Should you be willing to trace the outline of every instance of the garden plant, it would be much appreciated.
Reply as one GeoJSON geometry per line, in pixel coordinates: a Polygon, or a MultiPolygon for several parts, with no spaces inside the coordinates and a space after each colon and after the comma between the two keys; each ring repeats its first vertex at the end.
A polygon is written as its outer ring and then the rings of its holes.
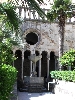
{"type": "Polygon", "coordinates": [[[70,65],[72,67],[70,68],[74,70],[66,70],[64,71],[65,70],[59,71],[51,71],[50,73],[52,78],[62,80],[70,81],[75,82],[75,69],[74,68],[75,64],[74,66],[75,58],[75,50],[74,49],[70,49],[70,50],[64,53],[62,57],[61,56],[59,60],[61,64],[61,65],[66,67],[67,69],[70,65]]]}
{"type": "Polygon", "coordinates": [[[6,3],[0,3],[0,100],[9,100],[10,95],[13,88],[13,86],[17,78],[16,75],[17,77],[17,71],[15,67],[13,66],[12,65],[12,64],[15,59],[11,50],[13,46],[13,45],[17,44],[17,35],[18,37],[17,33],[21,33],[20,32],[19,26],[20,20],[15,11],[15,7],[16,6],[12,5],[13,4],[8,2],[6,3]]]}

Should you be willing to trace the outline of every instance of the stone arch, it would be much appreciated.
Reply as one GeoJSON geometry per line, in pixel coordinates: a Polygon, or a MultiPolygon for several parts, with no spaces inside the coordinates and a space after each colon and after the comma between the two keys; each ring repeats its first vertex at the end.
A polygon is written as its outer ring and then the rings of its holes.
{"type": "Polygon", "coordinates": [[[56,52],[52,51],[50,53],[50,68],[49,66],[50,71],[54,71],[55,69],[55,53],[56,52]]]}
{"type": "Polygon", "coordinates": [[[42,54],[41,65],[41,76],[46,78],[47,76],[47,51],[42,51],[42,52],[41,56],[42,54]]]}
{"type": "Polygon", "coordinates": [[[22,58],[22,51],[20,50],[16,50],[15,55],[15,57],[20,58],[22,58]]]}
{"type": "Polygon", "coordinates": [[[35,53],[37,57],[39,55],[39,51],[36,50],[35,53]]]}
{"type": "Polygon", "coordinates": [[[19,89],[19,83],[22,77],[21,78],[22,68],[22,54],[21,50],[16,50],[15,53],[15,57],[16,57],[18,58],[14,61],[14,65],[18,71],[17,76],[17,82],[18,84],[17,85],[19,89]]]}
{"type": "Polygon", "coordinates": [[[29,57],[31,53],[30,50],[26,50],[24,53],[24,57],[23,70],[23,75],[26,76],[30,76],[30,60],[28,59],[28,55],[29,57]]]}
{"type": "Polygon", "coordinates": [[[35,33],[36,34],[38,38],[38,42],[35,44],[33,45],[37,45],[40,44],[41,36],[41,32],[40,34],[39,30],[31,28],[29,29],[27,29],[23,36],[24,39],[26,39],[26,35],[29,33],[35,33]]]}
{"type": "MultiPolygon", "coordinates": [[[[37,77],[39,77],[39,61],[36,62],[36,67],[37,77]]],[[[39,56],[39,51],[36,50],[35,52],[36,56],[39,56]]]]}

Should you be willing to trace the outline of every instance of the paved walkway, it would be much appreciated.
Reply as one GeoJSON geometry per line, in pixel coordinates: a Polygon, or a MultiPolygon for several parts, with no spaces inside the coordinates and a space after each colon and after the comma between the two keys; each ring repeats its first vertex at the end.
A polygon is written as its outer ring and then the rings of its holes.
{"type": "Polygon", "coordinates": [[[75,100],[75,98],[74,98],[69,95],[62,94],[58,93],[59,94],[53,94],[49,92],[38,93],[34,93],[22,92],[18,92],[18,100],[52,100],[50,99],[55,100],[75,100]]]}

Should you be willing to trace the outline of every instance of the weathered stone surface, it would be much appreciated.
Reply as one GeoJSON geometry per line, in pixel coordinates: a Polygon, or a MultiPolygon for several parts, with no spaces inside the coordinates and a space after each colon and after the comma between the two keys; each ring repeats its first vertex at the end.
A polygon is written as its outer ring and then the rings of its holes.
{"type": "MultiPolygon", "coordinates": [[[[38,22],[34,21],[35,22],[31,21],[26,21],[23,26],[22,29],[24,32],[23,38],[24,36],[24,39],[29,32],[33,32],[37,34],[38,38],[38,43],[36,43],[36,44],[32,46],[28,44],[26,45],[26,49],[31,50],[33,55],[33,48],[36,47],[34,48],[40,52],[45,51],[47,51],[49,53],[52,51],[54,51],[57,56],[58,56],[59,48],[58,50],[59,46],[59,32],[58,32],[59,30],[58,23],[53,23],[49,24],[51,23],[38,22]]],[[[74,29],[75,25],[75,24],[69,23],[70,24],[66,24],[65,27],[64,42],[64,52],[70,49],[70,48],[74,48],[75,50],[75,35],[74,31],[75,33],[75,27],[74,29]]]]}
{"type": "Polygon", "coordinates": [[[17,89],[17,83],[16,81],[13,87],[13,91],[11,91],[11,95],[10,100],[18,100],[17,89]]]}

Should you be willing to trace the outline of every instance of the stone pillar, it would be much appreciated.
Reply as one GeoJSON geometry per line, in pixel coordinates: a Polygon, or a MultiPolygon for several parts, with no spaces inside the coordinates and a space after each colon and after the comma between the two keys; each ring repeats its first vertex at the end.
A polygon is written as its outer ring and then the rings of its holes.
{"type": "Polygon", "coordinates": [[[55,70],[58,70],[58,56],[55,55],[55,70]]]}
{"type": "Polygon", "coordinates": [[[19,16],[21,16],[22,10],[21,6],[20,8],[19,6],[19,16]]]}
{"type": "Polygon", "coordinates": [[[50,58],[51,57],[47,56],[47,79],[49,76],[49,62],[50,58]]]}
{"type": "Polygon", "coordinates": [[[68,66],[67,68],[70,72],[71,70],[71,66],[68,66]]]}
{"type": "Polygon", "coordinates": [[[24,57],[24,49],[22,52],[22,74],[21,75],[23,81],[23,69],[24,57]]]}
{"type": "Polygon", "coordinates": [[[60,57],[56,56],[56,70],[59,70],[59,58],[60,57]]]}
{"type": "MultiPolygon", "coordinates": [[[[41,58],[39,61],[39,77],[41,77],[41,58]]],[[[40,53],[40,55],[41,55],[41,54],[40,53]]]]}
{"type": "MultiPolygon", "coordinates": [[[[15,58],[15,51],[13,51],[13,55],[15,58]]],[[[13,67],[14,65],[14,59],[13,61],[13,67]]]]}
{"type": "Polygon", "coordinates": [[[56,66],[56,55],[55,58],[55,71],[57,69],[56,66]]]}
{"type": "Polygon", "coordinates": [[[32,61],[30,61],[30,74],[31,76],[32,68],[32,61]]]}

